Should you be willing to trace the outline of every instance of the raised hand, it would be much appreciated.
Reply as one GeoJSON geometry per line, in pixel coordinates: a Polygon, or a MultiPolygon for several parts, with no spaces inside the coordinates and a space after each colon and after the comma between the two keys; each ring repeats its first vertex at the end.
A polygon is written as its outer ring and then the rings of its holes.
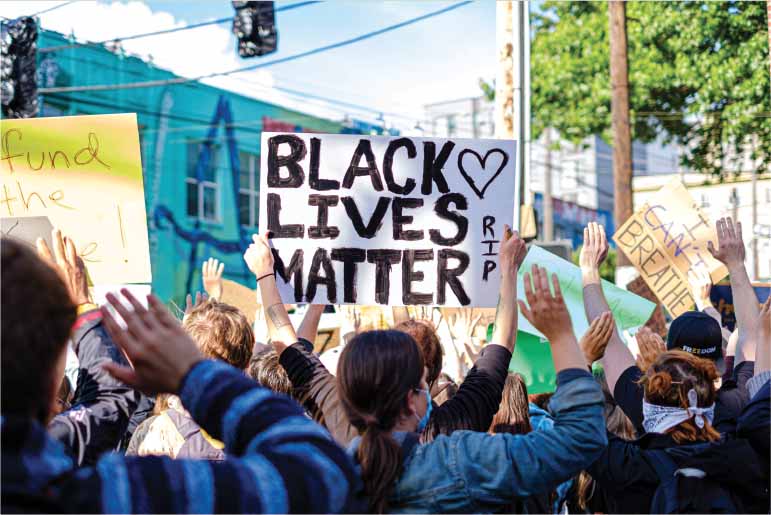
{"type": "Polygon", "coordinates": [[[206,294],[201,294],[200,292],[196,292],[194,301],[191,294],[186,294],[186,306],[184,311],[183,320],[187,318],[192,310],[199,305],[205,302],[208,298],[206,294]]]}
{"type": "Polygon", "coordinates": [[[253,241],[245,252],[243,257],[248,267],[256,277],[258,281],[262,278],[273,274],[274,258],[268,240],[269,232],[258,234],[252,235],[253,241]]]}
{"type": "Polygon", "coordinates": [[[503,241],[501,242],[499,254],[499,261],[502,276],[516,280],[518,271],[527,253],[526,244],[517,231],[512,231],[508,225],[504,225],[503,241]]]}
{"type": "Polygon", "coordinates": [[[525,272],[524,277],[525,296],[528,304],[521,300],[518,301],[520,310],[527,320],[547,338],[550,342],[566,334],[573,335],[572,322],[564,301],[558,279],[556,274],[552,274],[552,282],[554,289],[554,294],[552,295],[549,285],[548,275],[545,269],[533,264],[531,273],[525,272]]]}
{"type": "Polygon", "coordinates": [[[465,342],[470,342],[477,326],[482,316],[481,313],[474,317],[474,310],[471,308],[461,308],[457,314],[450,316],[448,322],[451,335],[453,339],[465,342]]]}
{"type": "Polygon", "coordinates": [[[59,229],[52,229],[52,241],[54,248],[53,254],[43,238],[37,238],[36,243],[37,251],[40,257],[47,261],[57,270],[67,286],[74,304],[80,305],[92,302],[88,286],[88,276],[84,262],[77,254],[74,243],[71,238],[64,237],[59,229]]]}
{"type": "Polygon", "coordinates": [[[710,275],[704,266],[696,266],[688,271],[688,279],[691,291],[699,310],[701,310],[711,305],[710,296],[712,285],[712,280],[710,275]]]}
{"type": "Polygon", "coordinates": [[[584,238],[582,247],[580,252],[579,263],[582,271],[598,271],[600,266],[606,258],[609,250],[609,246],[605,232],[604,227],[596,222],[590,222],[584,230],[584,238]]]}
{"type": "Polygon", "coordinates": [[[347,327],[351,328],[355,334],[359,334],[362,324],[361,311],[356,305],[340,305],[338,308],[346,323],[347,327]]]}
{"type": "Polygon", "coordinates": [[[716,224],[716,229],[718,240],[718,248],[716,249],[710,240],[707,244],[708,250],[715,259],[723,263],[728,267],[743,265],[745,258],[745,248],[742,236],[742,229],[741,222],[734,223],[730,217],[726,217],[718,220],[716,224]]]}
{"type": "Polygon", "coordinates": [[[210,258],[202,263],[202,279],[204,289],[208,295],[216,300],[221,300],[223,289],[222,277],[225,264],[214,258],[210,258]]]}
{"type": "Polygon", "coordinates": [[[518,300],[520,310],[530,323],[544,335],[550,343],[555,370],[559,372],[566,369],[585,369],[584,357],[578,346],[573,331],[571,319],[564,301],[556,273],[551,276],[555,294],[551,294],[546,269],[533,265],[532,270],[532,285],[530,273],[524,274],[525,295],[528,303],[518,300]]]}
{"type": "Polygon", "coordinates": [[[589,366],[603,357],[606,348],[614,331],[614,320],[611,312],[605,312],[592,321],[588,329],[581,339],[579,345],[589,366]]]}
{"type": "Polygon", "coordinates": [[[637,332],[636,336],[639,352],[636,362],[637,366],[644,372],[655,362],[659,355],[666,351],[666,347],[661,337],[645,326],[637,332]]]}
{"type": "Polygon", "coordinates": [[[117,379],[148,395],[154,395],[160,393],[178,393],[182,381],[192,366],[203,359],[199,349],[177,321],[154,295],[148,295],[149,309],[145,309],[141,304],[126,288],[120,291],[130,304],[132,309],[127,308],[114,294],[107,294],[107,300],[125,322],[126,328],[121,328],[116,319],[107,307],[101,308],[105,326],[115,342],[125,353],[134,369],[111,362],[105,364],[104,368],[117,379]]]}

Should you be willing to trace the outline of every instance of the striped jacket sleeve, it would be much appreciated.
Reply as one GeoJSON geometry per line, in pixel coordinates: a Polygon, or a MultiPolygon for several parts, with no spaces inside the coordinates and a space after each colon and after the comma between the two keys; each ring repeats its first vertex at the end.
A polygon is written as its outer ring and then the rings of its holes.
{"type": "Polygon", "coordinates": [[[163,457],[127,457],[115,454],[102,458],[93,469],[80,469],[72,478],[77,484],[61,484],[62,494],[68,507],[78,511],[113,513],[140,512],[159,513],[331,513],[356,510],[358,480],[351,461],[323,428],[305,416],[301,408],[290,398],[263,388],[232,367],[216,361],[204,361],[193,367],[184,380],[179,397],[196,422],[212,436],[224,442],[228,458],[222,462],[175,460],[163,457]]]}

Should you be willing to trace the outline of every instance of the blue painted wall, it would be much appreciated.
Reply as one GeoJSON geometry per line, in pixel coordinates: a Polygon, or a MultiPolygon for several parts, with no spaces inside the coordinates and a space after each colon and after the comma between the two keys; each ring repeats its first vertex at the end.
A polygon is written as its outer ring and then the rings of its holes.
{"type": "MultiPolygon", "coordinates": [[[[225,277],[253,286],[241,256],[252,233],[257,231],[256,219],[243,226],[239,221],[238,200],[240,169],[249,170],[249,160],[259,159],[261,130],[302,131],[338,133],[344,129],[342,125],[198,83],[188,83],[181,85],[89,92],[73,92],[50,94],[41,97],[41,116],[57,116],[135,112],[138,117],[148,221],[154,290],[164,300],[172,299],[181,305],[188,289],[201,290],[200,262],[210,256],[225,261],[225,277]],[[205,188],[206,220],[191,215],[190,199],[200,179],[208,179],[216,186],[205,188]]],[[[122,55],[97,45],[80,46],[38,54],[38,82],[41,87],[126,83],[175,78],[174,74],[135,57],[122,55]]],[[[39,48],[67,45],[69,39],[56,32],[40,31],[39,48]]],[[[258,189],[259,177],[255,169],[254,185],[258,189]]]]}

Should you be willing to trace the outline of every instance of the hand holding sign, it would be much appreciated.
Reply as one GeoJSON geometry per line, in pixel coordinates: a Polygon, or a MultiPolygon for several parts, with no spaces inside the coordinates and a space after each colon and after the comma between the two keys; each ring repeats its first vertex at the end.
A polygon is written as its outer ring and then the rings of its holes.
{"type": "Polygon", "coordinates": [[[508,225],[504,225],[503,243],[501,245],[499,259],[503,278],[512,280],[516,280],[519,269],[527,253],[526,245],[524,241],[520,236],[518,231],[512,231],[508,225]]]}
{"type": "Polygon", "coordinates": [[[53,256],[47,244],[43,238],[38,238],[36,242],[39,255],[57,269],[66,284],[75,305],[81,305],[91,302],[88,284],[88,276],[84,262],[76,253],[74,242],[69,237],[64,237],[59,229],[53,229],[52,234],[52,239],[54,250],[53,256]]]}
{"type": "Polygon", "coordinates": [[[268,237],[269,233],[260,233],[252,236],[253,242],[248,248],[244,254],[244,260],[249,268],[256,277],[258,281],[262,278],[273,274],[274,259],[268,241],[268,237]]]}

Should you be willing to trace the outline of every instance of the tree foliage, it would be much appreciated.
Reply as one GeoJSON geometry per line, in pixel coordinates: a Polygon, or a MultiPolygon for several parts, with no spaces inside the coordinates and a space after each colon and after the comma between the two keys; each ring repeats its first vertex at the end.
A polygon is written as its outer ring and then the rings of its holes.
{"type": "MultiPolygon", "coordinates": [[[[630,1],[627,5],[627,22],[631,121],[633,138],[648,143],[661,134],[667,142],[676,141],[690,150],[683,158],[683,165],[699,171],[722,173],[724,161],[745,151],[763,162],[760,171],[767,171],[771,165],[771,85],[769,77],[768,33],[765,2],[722,1],[662,2],[630,1]]],[[[555,127],[564,138],[576,143],[593,134],[598,134],[612,145],[610,106],[611,100],[607,1],[573,2],[546,1],[532,17],[533,38],[531,49],[533,137],[537,138],[545,127],[555,127]]]]}

